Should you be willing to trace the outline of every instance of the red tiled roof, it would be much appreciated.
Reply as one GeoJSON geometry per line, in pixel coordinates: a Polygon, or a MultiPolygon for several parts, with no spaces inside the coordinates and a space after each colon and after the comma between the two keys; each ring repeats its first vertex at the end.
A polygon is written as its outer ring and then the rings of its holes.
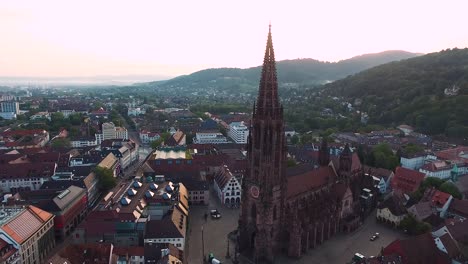
{"type": "Polygon", "coordinates": [[[5,137],[9,137],[17,135],[18,136],[23,136],[39,134],[47,133],[47,131],[46,130],[38,129],[33,129],[31,130],[12,130],[6,131],[1,133],[1,136],[5,137]]]}
{"type": "Polygon", "coordinates": [[[397,239],[383,249],[383,255],[398,255],[402,257],[402,263],[409,264],[418,264],[422,263],[427,264],[451,264],[449,257],[438,249],[430,233],[426,233],[421,235],[402,240],[397,239]]]}
{"type": "Polygon", "coordinates": [[[435,155],[440,159],[445,160],[449,160],[453,161],[455,160],[468,161],[468,158],[466,158],[460,157],[461,152],[465,153],[466,155],[468,152],[468,146],[461,146],[456,148],[443,150],[436,152],[435,155]]]}
{"type": "Polygon", "coordinates": [[[69,245],[62,250],[59,254],[61,257],[74,261],[71,263],[85,263],[102,264],[115,263],[111,258],[111,254],[113,250],[112,244],[102,243],[92,243],[94,244],[89,244],[69,245]]]}
{"type": "Polygon", "coordinates": [[[450,194],[436,190],[433,196],[432,197],[431,201],[434,206],[441,207],[448,201],[451,196],[450,194]]]}
{"type": "Polygon", "coordinates": [[[391,184],[393,189],[400,190],[406,193],[411,193],[417,190],[424,179],[425,178],[425,174],[417,171],[401,167],[397,167],[396,169],[395,176],[394,176],[391,184]]]}
{"type": "Polygon", "coordinates": [[[131,247],[114,247],[113,252],[115,254],[119,256],[125,256],[127,255],[131,257],[132,256],[144,256],[144,247],[133,246],[131,247]]]}
{"type": "Polygon", "coordinates": [[[22,211],[0,227],[18,243],[21,244],[25,241],[42,227],[45,222],[53,218],[53,215],[38,208],[33,206],[29,206],[24,210],[22,211]]]}
{"type": "Polygon", "coordinates": [[[308,191],[319,189],[325,185],[326,185],[328,181],[332,180],[337,176],[332,168],[328,166],[324,166],[317,169],[313,169],[303,173],[296,175],[288,177],[287,185],[287,189],[286,196],[287,198],[295,196],[308,191]]]}

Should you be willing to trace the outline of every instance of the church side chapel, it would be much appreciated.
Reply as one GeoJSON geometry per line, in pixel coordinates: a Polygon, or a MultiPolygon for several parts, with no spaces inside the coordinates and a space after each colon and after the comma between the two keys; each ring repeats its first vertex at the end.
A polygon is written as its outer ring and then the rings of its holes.
{"type": "Polygon", "coordinates": [[[362,220],[360,197],[364,182],[363,170],[357,154],[352,152],[348,144],[337,159],[331,158],[325,141],[321,144],[318,166],[303,164],[290,168],[286,166],[287,150],[284,132],[283,107],[279,99],[276,66],[270,25],[259,87],[258,98],[254,104],[250,132],[247,145],[248,167],[242,183],[241,210],[238,229],[238,246],[241,253],[254,261],[272,263],[276,254],[283,254],[297,258],[307,251],[316,247],[337,233],[352,231],[360,225],[362,220]]]}

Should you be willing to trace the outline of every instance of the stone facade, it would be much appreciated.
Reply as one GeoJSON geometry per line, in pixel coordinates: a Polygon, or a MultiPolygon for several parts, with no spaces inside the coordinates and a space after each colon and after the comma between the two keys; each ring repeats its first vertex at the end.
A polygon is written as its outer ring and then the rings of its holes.
{"type": "Polygon", "coordinates": [[[326,143],[322,145],[318,166],[300,165],[286,170],[286,141],[284,132],[283,109],[278,96],[278,87],[272,39],[270,30],[268,37],[257,101],[254,106],[247,146],[248,165],[242,184],[241,214],[239,220],[238,247],[241,253],[250,258],[256,263],[263,262],[272,263],[275,255],[282,253],[292,257],[299,257],[308,250],[322,243],[341,230],[351,230],[359,224],[361,218],[354,212],[359,212],[359,195],[361,190],[363,172],[357,155],[352,153],[347,145],[339,159],[331,162],[326,143]]]}

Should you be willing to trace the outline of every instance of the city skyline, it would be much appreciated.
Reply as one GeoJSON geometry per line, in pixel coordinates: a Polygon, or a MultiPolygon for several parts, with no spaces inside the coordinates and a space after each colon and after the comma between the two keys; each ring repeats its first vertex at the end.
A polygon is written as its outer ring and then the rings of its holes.
{"type": "Polygon", "coordinates": [[[463,30],[463,13],[468,7],[468,2],[454,1],[440,6],[436,1],[413,1],[409,4],[399,0],[386,4],[363,1],[350,3],[342,1],[308,3],[302,0],[289,5],[259,1],[252,3],[242,1],[231,4],[210,1],[179,3],[156,3],[144,0],[137,3],[101,1],[97,2],[62,3],[58,1],[24,2],[7,1],[0,4],[0,32],[7,41],[2,42],[0,52],[0,76],[21,77],[78,77],[112,75],[148,75],[165,79],[207,68],[228,67],[245,68],[259,66],[262,60],[261,51],[264,46],[265,33],[270,22],[275,36],[277,60],[304,58],[311,58],[323,61],[337,61],[368,53],[373,53],[389,50],[403,50],[411,52],[428,53],[456,47],[463,48],[468,46],[468,32],[463,30]]]}

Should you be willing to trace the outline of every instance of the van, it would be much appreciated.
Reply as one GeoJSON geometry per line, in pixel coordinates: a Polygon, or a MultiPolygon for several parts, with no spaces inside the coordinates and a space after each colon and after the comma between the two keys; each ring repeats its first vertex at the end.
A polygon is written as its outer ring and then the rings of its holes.
{"type": "Polygon", "coordinates": [[[353,256],[353,261],[360,261],[365,260],[365,256],[359,253],[355,253],[354,258],[353,256]]]}

